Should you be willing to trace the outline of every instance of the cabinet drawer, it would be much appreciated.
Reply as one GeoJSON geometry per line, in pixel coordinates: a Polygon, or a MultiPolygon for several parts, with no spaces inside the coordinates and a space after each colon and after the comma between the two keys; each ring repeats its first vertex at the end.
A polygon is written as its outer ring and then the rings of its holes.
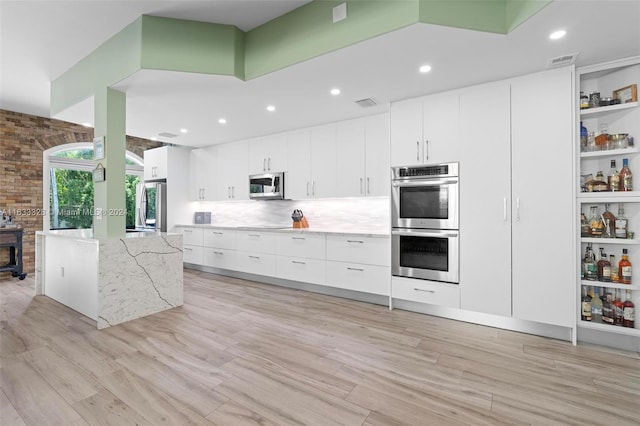
{"type": "Polygon", "coordinates": [[[237,264],[236,269],[239,271],[253,274],[269,276],[276,276],[276,256],[274,255],[254,252],[237,252],[237,264]]]}
{"type": "Polygon", "coordinates": [[[209,266],[217,268],[233,270],[237,269],[236,268],[236,252],[232,250],[205,247],[203,250],[203,261],[205,266],[209,266]]]}
{"type": "Polygon", "coordinates": [[[324,285],[325,283],[325,261],[323,260],[296,257],[278,256],[277,259],[277,277],[296,281],[324,285]]]}
{"type": "Polygon", "coordinates": [[[452,284],[439,283],[410,279],[405,279],[392,277],[392,298],[407,300],[416,302],[425,303],[456,308],[460,308],[460,295],[459,286],[452,284]]]}
{"type": "Polygon", "coordinates": [[[204,229],[204,241],[203,245],[207,247],[236,250],[236,231],[231,230],[209,229],[204,229]]]}
{"type": "Polygon", "coordinates": [[[202,246],[203,244],[203,229],[199,228],[183,227],[176,227],[176,232],[183,234],[183,245],[202,246]]]}
{"type": "Polygon", "coordinates": [[[201,265],[203,264],[203,249],[201,246],[183,245],[183,262],[186,263],[201,265]]]}
{"type": "Polygon", "coordinates": [[[324,260],[326,256],[326,237],[323,235],[311,235],[307,233],[302,234],[292,233],[294,234],[287,233],[282,235],[279,235],[277,243],[277,251],[278,255],[292,257],[300,257],[312,259],[320,259],[324,260]]]}
{"type": "Polygon", "coordinates": [[[275,254],[276,250],[275,250],[277,235],[273,233],[253,231],[237,231],[236,242],[237,240],[237,250],[250,252],[270,254],[275,254]]]}
{"type": "Polygon", "coordinates": [[[337,236],[329,235],[327,238],[327,260],[343,262],[350,262],[364,264],[386,266],[390,266],[390,238],[363,237],[355,236],[337,236]]]}
{"type": "Polygon", "coordinates": [[[326,285],[328,286],[358,291],[368,293],[384,295],[388,296],[390,291],[390,286],[391,274],[390,267],[366,265],[362,264],[327,261],[326,270],[326,285]]]}

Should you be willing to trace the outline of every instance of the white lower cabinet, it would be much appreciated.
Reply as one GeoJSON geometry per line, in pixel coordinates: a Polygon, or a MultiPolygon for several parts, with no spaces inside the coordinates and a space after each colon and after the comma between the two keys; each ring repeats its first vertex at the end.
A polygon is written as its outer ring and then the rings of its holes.
{"type": "Polygon", "coordinates": [[[242,272],[267,276],[276,276],[276,256],[272,254],[268,254],[255,252],[239,252],[237,254],[237,270],[242,272]]]}
{"type": "Polygon", "coordinates": [[[219,248],[203,247],[203,265],[223,269],[231,270],[235,270],[237,265],[236,258],[236,250],[231,250],[219,248]]]}
{"type": "Polygon", "coordinates": [[[183,245],[183,262],[192,264],[201,265],[203,264],[203,247],[199,246],[183,245]]]}
{"type": "Polygon", "coordinates": [[[341,236],[327,235],[327,260],[365,264],[371,265],[390,266],[391,253],[390,252],[390,242],[389,238],[368,237],[360,236],[341,236]]]}
{"type": "Polygon", "coordinates": [[[351,263],[332,261],[326,261],[326,285],[328,286],[368,293],[388,296],[390,291],[390,279],[391,273],[389,267],[385,266],[366,265],[357,263],[351,263]]]}
{"type": "Polygon", "coordinates": [[[315,284],[324,285],[326,280],[326,276],[325,267],[326,263],[324,259],[315,259],[299,257],[279,256],[277,258],[277,277],[285,279],[315,284]]]}
{"type": "Polygon", "coordinates": [[[236,231],[232,230],[214,229],[203,229],[203,243],[204,247],[216,248],[225,249],[236,250],[236,231]]]}
{"type": "Polygon", "coordinates": [[[238,251],[254,252],[270,254],[275,254],[275,248],[278,235],[271,232],[249,231],[237,231],[236,242],[236,246],[238,251]]]}
{"type": "Polygon", "coordinates": [[[392,277],[392,298],[416,302],[450,307],[453,308],[460,308],[460,289],[458,285],[452,284],[412,279],[392,277]]]}
{"type": "Polygon", "coordinates": [[[183,245],[188,246],[203,246],[203,228],[177,226],[175,229],[177,233],[181,233],[183,236],[183,245]]]}
{"type": "Polygon", "coordinates": [[[276,251],[279,256],[299,257],[324,260],[326,257],[326,239],[325,235],[314,235],[307,233],[294,234],[293,235],[287,234],[278,236],[276,247],[276,251]]]}

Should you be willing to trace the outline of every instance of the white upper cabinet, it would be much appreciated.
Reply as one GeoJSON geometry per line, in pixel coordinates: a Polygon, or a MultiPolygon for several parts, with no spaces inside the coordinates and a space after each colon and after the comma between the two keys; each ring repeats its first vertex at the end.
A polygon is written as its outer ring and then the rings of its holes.
{"type": "Polygon", "coordinates": [[[216,146],[217,154],[217,200],[249,200],[248,161],[248,141],[241,141],[236,142],[223,144],[216,146]]]}
{"type": "Polygon", "coordinates": [[[366,173],[365,184],[365,192],[367,196],[388,196],[390,192],[390,162],[389,157],[390,153],[389,124],[389,120],[388,113],[365,118],[365,169],[366,173]]]}
{"type": "Polygon", "coordinates": [[[508,81],[467,88],[460,93],[460,137],[462,146],[460,160],[460,308],[467,310],[510,317],[511,313],[511,192],[510,86],[508,81]],[[486,100],[491,98],[491,107],[487,109],[486,100]]]}
{"type": "Polygon", "coordinates": [[[312,198],[320,198],[335,197],[337,189],[336,148],[336,127],[333,125],[312,128],[310,134],[310,147],[311,151],[310,164],[311,173],[310,192],[312,198]]]}
{"type": "Polygon", "coordinates": [[[310,130],[302,130],[290,133],[287,136],[288,170],[285,176],[285,197],[288,199],[304,199],[309,198],[311,193],[310,183],[311,179],[310,168],[310,130]]]}
{"type": "Polygon", "coordinates": [[[337,176],[340,176],[340,183],[336,188],[336,196],[341,197],[365,196],[366,192],[365,165],[365,124],[363,119],[348,121],[338,124],[336,129],[337,149],[337,176]]]}
{"type": "Polygon", "coordinates": [[[216,169],[217,165],[216,158],[216,146],[207,148],[197,149],[191,150],[189,164],[189,198],[193,201],[211,201],[216,200],[216,169]]]}
{"type": "Polygon", "coordinates": [[[400,166],[459,161],[459,92],[451,91],[419,98],[396,102],[391,105],[391,166],[400,166]]]}
{"type": "Polygon", "coordinates": [[[167,179],[168,147],[165,146],[144,151],[144,179],[145,181],[161,179],[167,179]]]}
{"type": "Polygon", "coordinates": [[[249,141],[249,175],[276,172],[283,172],[287,170],[287,139],[286,134],[277,134],[255,139],[249,141]]]}

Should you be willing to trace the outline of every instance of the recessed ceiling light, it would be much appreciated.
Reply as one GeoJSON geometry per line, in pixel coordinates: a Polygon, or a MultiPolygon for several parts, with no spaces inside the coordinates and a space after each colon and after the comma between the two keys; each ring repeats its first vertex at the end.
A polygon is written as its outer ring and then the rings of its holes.
{"type": "Polygon", "coordinates": [[[228,121],[224,118],[221,118],[217,121],[221,124],[226,124],[227,122],[228,121]]]}
{"type": "Polygon", "coordinates": [[[276,108],[274,107],[276,106],[270,105],[269,105],[266,107],[267,111],[272,112],[274,112],[276,108]]]}
{"type": "Polygon", "coordinates": [[[86,122],[81,124],[85,127],[92,127],[92,123],[86,122]]]}
{"type": "Polygon", "coordinates": [[[559,31],[554,31],[554,32],[550,34],[549,38],[553,40],[556,40],[561,38],[565,36],[566,35],[566,31],[564,30],[557,30],[559,31]]]}
{"type": "Polygon", "coordinates": [[[426,73],[430,71],[431,71],[431,66],[427,65],[423,65],[419,67],[419,72],[422,73],[426,73]]]}
{"type": "Polygon", "coordinates": [[[157,137],[151,137],[150,140],[157,141],[157,137]]]}
{"type": "Polygon", "coordinates": [[[341,92],[342,91],[338,88],[335,88],[331,89],[330,93],[335,96],[339,95],[341,92]]]}
{"type": "Polygon", "coordinates": [[[182,133],[188,133],[188,129],[184,128],[181,128],[180,131],[182,133]]]}

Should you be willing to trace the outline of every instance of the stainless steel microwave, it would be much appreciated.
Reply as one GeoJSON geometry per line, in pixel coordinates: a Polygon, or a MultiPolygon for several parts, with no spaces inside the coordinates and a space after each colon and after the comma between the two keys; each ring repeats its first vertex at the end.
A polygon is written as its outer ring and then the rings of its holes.
{"type": "Polygon", "coordinates": [[[280,172],[278,173],[269,173],[249,176],[249,198],[256,200],[282,200],[285,198],[284,185],[284,173],[280,172]]]}

